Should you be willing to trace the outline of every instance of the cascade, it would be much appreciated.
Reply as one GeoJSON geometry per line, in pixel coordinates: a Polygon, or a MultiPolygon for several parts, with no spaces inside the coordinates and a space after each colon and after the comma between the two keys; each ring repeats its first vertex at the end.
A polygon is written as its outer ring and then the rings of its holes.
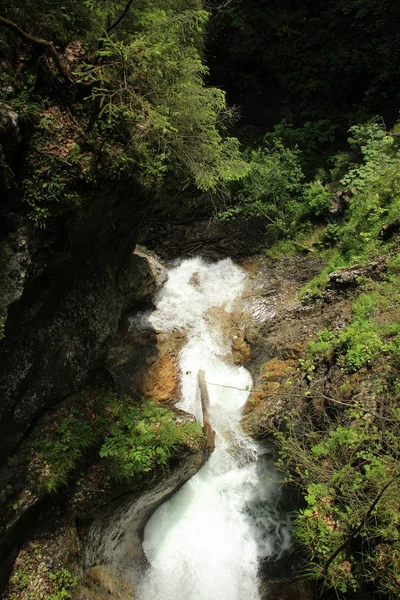
{"type": "Polygon", "coordinates": [[[243,367],[235,365],[227,358],[231,351],[229,337],[224,329],[229,323],[229,314],[245,289],[246,274],[229,259],[210,264],[198,258],[183,261],[170,270],[168,280],[155,300],[155,310],[142,313],[131,319],[131,328],[151,328],[165,331],[188,330],[188,340],[180,355],[182,400],[179,407],[202,419],[197,376],[200,369],[205,372],[211,403],[210,417],[216,434],[216,449],[202,469],[169,500],[157,509],[148,522],[144,531],[143,548],[150,565],[143,576],[136,597],[140,600],[258,600],[258,567],[260,559],[268,557],[277,558],[290,548],[289,522],[277,509],[280,493],[280,479],[271,462],[264,446],[246,436],[240,428],[240,410],[247,398],[252,384],[251,374],[243,367]],[[219,319],[209,318],[212,310],[218,310],[219,319]]]}

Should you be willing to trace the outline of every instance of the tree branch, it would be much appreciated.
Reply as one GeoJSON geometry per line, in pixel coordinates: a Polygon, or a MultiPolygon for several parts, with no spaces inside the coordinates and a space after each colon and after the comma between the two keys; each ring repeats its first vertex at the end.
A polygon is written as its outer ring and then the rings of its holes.
{"type": "Polygon", "coordinates": [[[108,35],[115,27],[117,27],[124,17],[125,17],[129,10],[133,2],[133,0],[129,0],[123,11],[119,17],[114,23],[107,27],[106,31],[108,35]]]}
{"type": "Polygon", "coordinates": [[[398,475],[388,482],[375,498],[373,502],[367,512],[364,518],[356,529],[331,555],[325,564],[323,571],[326,573],[329,567],[333,561],[338,555],[341,551],[345,549],[348,544],[356,537],[370,517],[374,509],[387,489],[398,479],[399,479],[400,475],[398,475]]]}
{"type": "Polygon", "coordinates": [[[43,48],[47,51],[52,58],[58,71],[63,78],[69,82],[73,81],[70,75],[65,68],[57,51],[56,50],[53,42],[40,38],[35,37],[22,30],[16,23],[0,16],[0,26],[2,26],[17,34],[21,38],[30,43],[43,48]]]}

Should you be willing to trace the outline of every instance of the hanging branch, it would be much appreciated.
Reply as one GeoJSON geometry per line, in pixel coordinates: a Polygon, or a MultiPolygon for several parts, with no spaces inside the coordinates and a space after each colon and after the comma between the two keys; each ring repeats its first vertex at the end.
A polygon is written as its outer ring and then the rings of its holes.
{"type": "Polygon", "coordinates": [[[63,78],[69,82],[73,82],[72,78],[65,68],[57,51],[56,50],[53,42],[40,38],[35,37],[22,30],[16,23],[0,16],[0,25],[10,30],[26,41],[37,46],[44,48],[52,58],[58,71],[63,78]]]}
{"type": "Polygon", "coordinates": [[[107,34],[108,34],[116,27],[117,27],[124,17],[125,17],[129,10],[133,2],[133,0],[129,0],[123,11],[117,20],[111,25],[106,29],[107,34]]]}
{"type": "Polygon", "coordinates": [[[326,562],[323,571],[325,573],[327,573],[329,567],[335,558],[339,555],[341,551],[345,549],[348,544],[358,535],[364,525],[370,517],[374,509],[387,489],[398,479],[399,479],[400,475],[398,475],[388,482],[375,498],[373,502],[367,512],[364,518],[354,532],[334,551],[326,562]]]}

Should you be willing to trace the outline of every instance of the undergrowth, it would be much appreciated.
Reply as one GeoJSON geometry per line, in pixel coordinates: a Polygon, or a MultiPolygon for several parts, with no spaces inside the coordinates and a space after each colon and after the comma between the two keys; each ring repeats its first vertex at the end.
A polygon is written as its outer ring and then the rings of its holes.
{"type": "MultiPolygon", "coordinates": [[[[374,257],[386,254],[396,255],[396,234],[400,211],[400,180],[398,176],[400,165],[400,151],[397,134],[386,131],[381,124],[374,121],[364,125],[354,126],[350,131],[348,154],[340,157],[340,170],[342,178],[326,185],[326,189],[343,191],[347,192],[343,215],[336,219],[331,218],[322,229],[315,243],[324,264],[323,268],[316,278],[309,283],[303,293],[307,291],[310,295],[318,297],[328,280],[330,272],[353,265],[366,263],[374,257]]],[[[331,176],[337,176],[339,170],[332,169],[331,176]]]]}
{"type": "Polygon", "coordinates": [[[388,273],[383,281],[368,282],[369,291],[360,295],[354,302],[352,306],[352,319],[346,327],[336,330],[328,329],[319,333],[317,339],[308,345],[308,356],[313,361],[335,362],[340,367],[350,372],[357,372],[360,368],[371,366],[380,356],[400,361],[400,275],[389,265],[388,273]]]}
{"type": "Polygon", "coordinates": [[[43,559],[39,543],[34,542],[30,542],[22,550],[19,555],[13,568],[13,571],[5,591],[5,600],[69,600],[72,596],[73,590],[77,585],[77,579],[68,569],[64,568],[56,570],[51,569],[43,559]]]}
{"type": "Polygon", "coordinates": [[[100,460],[104,462],[110,478],[118,480],[129,479],[140,473],[145,473],[158,466],[166,468],[170,460],[177,456],[185,446],[193,448],[199,447],[202,439],[202,428],[198,422],[187,422],[176,417],[174,412],[148,400],[134,401],[129,397],[101,391],[95,391],[89,394],[80,394],[81,407],[71,408],[66,415],[60,415],[36,446],[36,465],[39,471],[39,487],[46,492],[54,493],[69,482],[86,460],[100,460]]]}
{"type": "Polygon", "coordinates": [[[285,474],[286,480],[296,483],[304,495],[306,507],[298,512],[294,522],[294,535],[307,551],[309,559],[306,574],[318,584],[321,591],[333,588],[337,596],[345,598],[351,593],[364,594],[373,591],[393,600],[400,596],[400,513],[398,501],[400,490],[400,266],[398,254],[387,258],[387,270],[379,281],[365,279],[357,296],[353,301],[351,318],[347,325],[324,330],[307,346],[299,367],[308,383],[317,385],[328,367],[332,373],[336,370],[344,381],[332,399],[326,398],[330,407],[326,411],[314,410],[312,402],[301,420],[287,420],[285,429],[275,433],[280,450],[278,466],[285,474]]]}

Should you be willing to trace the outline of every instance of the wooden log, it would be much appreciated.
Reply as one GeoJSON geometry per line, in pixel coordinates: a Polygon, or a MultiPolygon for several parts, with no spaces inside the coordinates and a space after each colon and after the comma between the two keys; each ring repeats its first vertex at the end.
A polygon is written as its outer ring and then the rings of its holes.
{"type": "Polygon", "coordinates": [[[210,405],[210,400],[206,383],[204,371],[200,370],[198,374],[201,402],[203,417],[203,430],[206,437],[207,448],[210,453],[214,451],[215,447],[215,439],[216,435],[213,429],[211,424],[209,415],[210,405]]]}

